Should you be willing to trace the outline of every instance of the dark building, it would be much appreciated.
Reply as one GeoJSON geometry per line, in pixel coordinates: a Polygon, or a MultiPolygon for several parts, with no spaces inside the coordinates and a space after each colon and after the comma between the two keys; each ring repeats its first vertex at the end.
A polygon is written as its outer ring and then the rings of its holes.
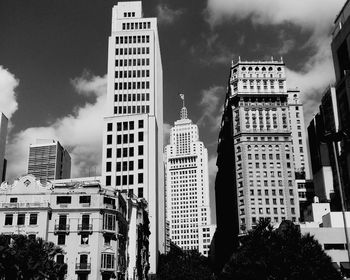
{"type": "Polygon", "coordinates": [[[319,198],[320,202],[330,202],[332,211],[339,211],[341,208],[339,190],[335,167],[335,160],[333,150],[332,143],[327,140],[327,135],[333,134],[337,132],[339,128],[338,113],[335,88],[330,86],[325,92],[322,98],[321,104],[318,112],[311,121],[308,127],[308,135],[310,155],[313,178],[315,195],[319,198]]]}
{"type": "MultiPolygon", "coordinates": [[[[340,141],[339,160],[342,182],[345,196],[345,200],[348,210],[349,208],[350,192],[350,126],[350,16],[350,1],[347,1],[338,15],[335,20],[335,27],[333,33],[333,38],[331,46],[332,48],[333,60],[335,71],[336,81],[335,85],[336,89],[336,97],[338,109],[339,123],[339,130],[342,135],[342,139],[336,139],[340,141]]],[[[330,133],[335,130],[330,129],[330,133]]]]}
{"type": "Polygon", "coordinates": [[[211,245],[210,252],[210,256],[215,274],[219,275],[224,266],[229,260],[234,251],[238,245],[238,236],[239,232],[237,198],[237,189],[235,175],[235,158],[233,134],[233,117],[228,93],[226,97],[224,113],[222,119],[217,151],[218,155],[216,164],[218,168],[215,183],[216,211],[217,227],[211,245]]]}

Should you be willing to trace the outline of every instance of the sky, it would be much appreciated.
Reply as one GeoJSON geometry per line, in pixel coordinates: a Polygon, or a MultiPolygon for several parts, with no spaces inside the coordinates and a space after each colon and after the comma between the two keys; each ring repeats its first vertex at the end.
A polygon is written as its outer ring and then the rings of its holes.
{"type": "MultiPolygon", "coordinates": [[[[272,56],[279,60],[282,56],[287,68],[287,87],[292,88],[298,87],[302,91],[306,126],[317,111],[321,97],[326,87],[334,82],[334,73],[330,45],[334,19],[344,4],[344,0],[143,0],[144,17],[158,17],[158,23],[164,78],[164,140],[168,143],[169,129],[179,117],[181,102],[177,93],[184,93],[190,119],[199,125],[200,138],[208,149],[211,188],[216,174],[216,148],[222,109],[231,62],[237,62],[239,56],[244,60],[270,60],[272,56]]],[[[72,155],[72,176],[77,177],[101,174],[102,122],[106,92],[107,48],[111,25],[111,11],[117,0],[0,0],[0,108],[10,120],[10,125],[6,155],[8,162],[7,180],[11,180],[26,173],[30,142],[34,143],[36,138],[57,139],[72,155]]]]}

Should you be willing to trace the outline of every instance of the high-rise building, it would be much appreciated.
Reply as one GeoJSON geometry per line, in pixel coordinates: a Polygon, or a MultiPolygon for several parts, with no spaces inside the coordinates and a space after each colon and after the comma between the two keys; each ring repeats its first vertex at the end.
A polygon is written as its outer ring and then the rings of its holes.
{"type": "Polygon", "coordinates": [[[157,18],[143,18],[141,1],[120,2],[113,7],[111,36],[109,38],[108,65],[107,101],[103,143],[102,179],[106,185],[118,189],[125,190],[147,200],[150,220],[150,274],[155,274],[157,269],[157,256],[159,251],[164,253],[165,245],[164,180],[163,153],[163,94],[162,67],[157,27],[157,18]]]}
{"type": "Polygon", "coordinates": [[[0,119],[0,176],[1,182],[5,181],[6,176],[7,160],[5,159],[6,143],[7,136],[8,120],[6,116],[2,113],[1,112],[0,119]]]}
{"type": "Polygon", "coordinates": [[[336,98],[336,92],[334,87],[329,87],[325,91],[321,101],[320,110],[311,121],[308,127],[308,135],[310,155],[312,170],[315,194],[321,202],[329,202],[333,211],[341,209],[340,201],[340,197],[336,173],[335,166],[334,155],[332,145],[330,142],[326,141],[326,134],[333,132],[337,132],[339,128],[338,109],[336,98]]]}
{"type": "Polygon", "coordinates": [[[239,231],[239,225],[237,197],[236,167],[236,160],[233,136],[233,113],[229,101],[232,93],[228,87],[224,104],[224,112],[222,117],[219,135],[218,139],[217,156],[216,164],[218,168],[215,180],[216,221],[217,225],[215,233],[210,246],[210,258],[215,275],[220,275],[224,266],[230,259],[234,251],[239,245],[238,237],[239,231]]]}
{"type": "Polygon", "coordinates": [[[41,139],[37,139],[36,143],[30,145],[29,151],[28,170],[28,174],[34,175],[42,184],[46,184],[49,181],[57,179],[63,179],[70,178],[71,170],[71,158],[67,150],[64,149],[58,141],[52,140],[41,139]]]}
{"type": "Polygon", "coordinates": [[[304,125],[304,118],[303,105],[301,101],[301,93],[297,88],[292,90],[287,90],[288,96],[288,102],[289,120],[292,139],[293,149],[293,158],[296,175],[296,179],[310,179],[310,169],[307,151],[306,137],[306,133],[304,125]]]}
{"type": "Polygon", "coordinates": [[[170,132],[170,144],[165,147],[166,193],[166,216],[169,223],[170,237],[171,241],[184,250],[197,250],[206,256],[208,255],[209,247],[211,241],[210,218],[209,184],[208,169],[208,157],[207,150],[199,139],[198,126],[194,124],[188,119],[186,106],[185,108],[184,103],[181,112],[181,118],[175,122],[170,132]]]}
{"type": "Polygon", "coordinates": [[[240,228],[241,232],[251,229],[260,219],[269,218],[273,222],[279,223],[286,219],[297,221],[299,217],[299,203],[295,175],[296,168],[306,167],[305,140],[296,142],[292,139],[293,134],[303,130],[305,125],[301,121],[301,113],[297,117],[297,108],[301,107],[297,92],[288,92],[286,85],[285,66],[282,61],[262,61],[243,62],[239,60],[236,64],[231,65],[229,82],[229,99],[226,105],[231,107],[233,115],[233,135],[236,160],[235,173],[237,189],[238,209],[240,228]],[[295,148],[299,148],[298,154],[304,156],[304,162],[301,158],[296,165],[293,156],[295,148]],[[297,100],[294,99],[297,93],[297,100]]]}
{"type": "MultiPolygon", "coordinates": [[[[347,0],[340,12],[335,19],[332,43],[331,42],[336,81],[335,83],[337,104],[339,121],[339,131],[336,131],[335,126],[327,128],[330,138],[334,138],[331,140],[337,142],[341,145],[337,153],[339,157],[339,163],[342,183],[346,201],[350,201],[350,122],[350,19],[350,1],[347,0]]],[[[350,209],[349,203],[345,206],[350,209]]]]}

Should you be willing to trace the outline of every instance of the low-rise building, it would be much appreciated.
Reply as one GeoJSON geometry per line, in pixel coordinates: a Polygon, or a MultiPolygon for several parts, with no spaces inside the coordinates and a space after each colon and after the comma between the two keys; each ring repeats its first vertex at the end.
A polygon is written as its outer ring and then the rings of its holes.
{"type": "MultiPolygon", "coordinates": [[[[309,234],[315,237],[321,245],[327,254],[331,257],[333,262],[340,266],[344,272],[349,267],[349,259],[347,249],[344,225],[343,214],[342,212],[331,212],[330,203],[318,203],[316,199],[316,203],[311,204],[306,211],[305,216],[305,223],[300,223],[301,234],[309,234]]],[[[350,225],[350,212],[345,212],[347,227],[350,225]]],[[[350,232],[350,228],[348,228],[348,232],[350,232]]]]}
{"type": "Polygon", "coordinates": [[[143,200],[128,197],[126,193],[102,186],[99,177],[58,180],[53,181],[43,186],[33,175],[27,175],[16,180],[13,184],[3,183],[0,188],[0,233],[9,234],[24,234],[42,238],[62,247],[65,253],[56,257],[58,262],[63,262],[67,264],[67,279],[109,279],[113,278],[122,279],[135,279],[134,271],[130,276],[130,269],[136,268],[140,271],[147,271],[148,263],[148,247],[140,249],[136,246],[142,246],[147,242],[149,234],[148,225],[147,203],[143,200]],[[138,242],[141,235],[137,230],[143,226],[142,237],[143,242],[138,242]],[[136,264],[140,259],[139,252],[142,253],[140,265],[136,264]]]}

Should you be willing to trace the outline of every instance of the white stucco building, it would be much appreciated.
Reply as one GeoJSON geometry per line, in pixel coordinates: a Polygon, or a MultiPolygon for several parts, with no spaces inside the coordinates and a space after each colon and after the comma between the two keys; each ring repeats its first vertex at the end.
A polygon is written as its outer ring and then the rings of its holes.
{"type": "Polygon", "coordinates": [[[169,226],[169,234],[171,241],[184,250],[196,250],[208,257],[209,247],[213,233],[213,227],[210,221],[209,180],[208,175],[208,159],[207,150],[199,139],[198,126],[193,123],[187,116],[187,109],[183,106],[181,110],[181,119],[176,121],[171,129],[170,136],[170,144],[166,146],[165,150],[166,180],[166,215],[169,226]]]}
{"type": "Polygon", "coordinates": [[[44,186],[33,175],[26,175],[16,180],[13,184],[3,183],[0,188],[0,233],[9,235],[16,234],[22,234],[34,237],[40,237],[59,246],[64,250],[64,254],[58,255],[56,261],[67,264],[67,272],[66,279],[86,280],[91,279],[105,280],[114,278],[121,279],[134,279],[148,269],[148,250],[147,245],[148,241],[147,230],[148,224],[147,203],[137,198],[130,198],[125,193],[101,186],[99,177],[58,180],[50,182],[44,186]],[[136,263],[139,258],[140,264],[136,263]]]}
{"type": "Polygon", "coordinates": [[[107,101],[103,139],[102,179],[105,185],[115,189],[124,190],[139,197],[145,198],[148,203],[148,208],[150,220],[150,274],[155,274],[157,269],[157,260],[158,252],[164,252],[165,244],[164,181],[164,171],[162,154],[163,144],[163,92],[162,67],[157,27],[157,18],[143,18],[142,1],[124,1],[113,7],[112,16],[112,30],[109,38],[108,61],[107,101]]]}

